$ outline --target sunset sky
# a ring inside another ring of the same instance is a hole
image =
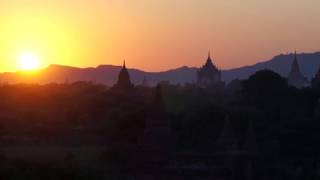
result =
[[[21,70],[19,60],[28,52],[38,57],[41,68],[51,64],[60,64],[81,67],[96,66],[100,64],[121,64],[125,58],[128,66],[149,71],[159,71],[179,67],[183,65],[192,66],[199,66],[204,63],[208,50],[210,50],[216,64],[220,67],[226,69],[251,64],[269,59],[276,54],[284,53],[296,50],[300,52],[311,52],[320,50],[320,0],[192,0],[0,0],[0,72]]]

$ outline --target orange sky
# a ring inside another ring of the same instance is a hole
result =
[[[20,70],[17,64],[20,55],[26,52],[31,52],[39,56],[42,68],[52,63],[84,67],[102,64],[121,64],[125,57],[128,66],[143,69],[149,71],[160,71],[185,65],[192,66],[200,66],[204,61],[210,48],[216,64],[222,68],[228,68],[237,67],[269,59],[274,55],[295,50],[309,52],[320,50],[320,33],[319,12],[320,0],[270,0],[266,1],[248,0],[119,0],[0,0],[0,72]]]

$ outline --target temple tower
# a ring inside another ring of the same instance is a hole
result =
[[[119,74],[118,77],[117,83],[114,85],[114,89],[121,90],[128,90],[132,88],[133,86],[133,85],[130,80],[130,76],[128,71],[126,67],[125,61],[124,61],[122,69],[121,69]]]
[[[203,87],[207,87],[218,83],[221,82],[221,72],[214,64],[212,60],[209,51],[208,56],[205,65],[204,65],[198,70],[197,75],[197,82],[198,86]]]
[[[293,62],[291,66],[291,70],[288,76],[288,83],[293,86],[299,88],[305,87],[308,86],[308,82],[307,80],[302,74],[300,70],[299,64],[297,59],[297,55],[295,51],[294,55],[294,59]]]

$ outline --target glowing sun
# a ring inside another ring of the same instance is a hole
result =
[[[38,56],[34,55],[36,54],[30,53],[25,53],[21,55],[19,59],[19,63],[20,69],[25,70],[34,70],[39,68],[39,64],[40,64]]]

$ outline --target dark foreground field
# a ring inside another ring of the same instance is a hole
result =
[[[303,179],[314,180],[320,178],[320,102],[320,88],[317,84],[300,89],[289,86],[286,80],[273,72],[264,70],[243,81],[236,80],[227,85],[222,84],[206,88],[200,88],[192,84],[174,85],[164,82],[156,87],[135,86],[122,91],[93,83],[83,82],[41,85],[0,85],[0,179],[145,179],[174,179],[267,180],[298,180]]]

